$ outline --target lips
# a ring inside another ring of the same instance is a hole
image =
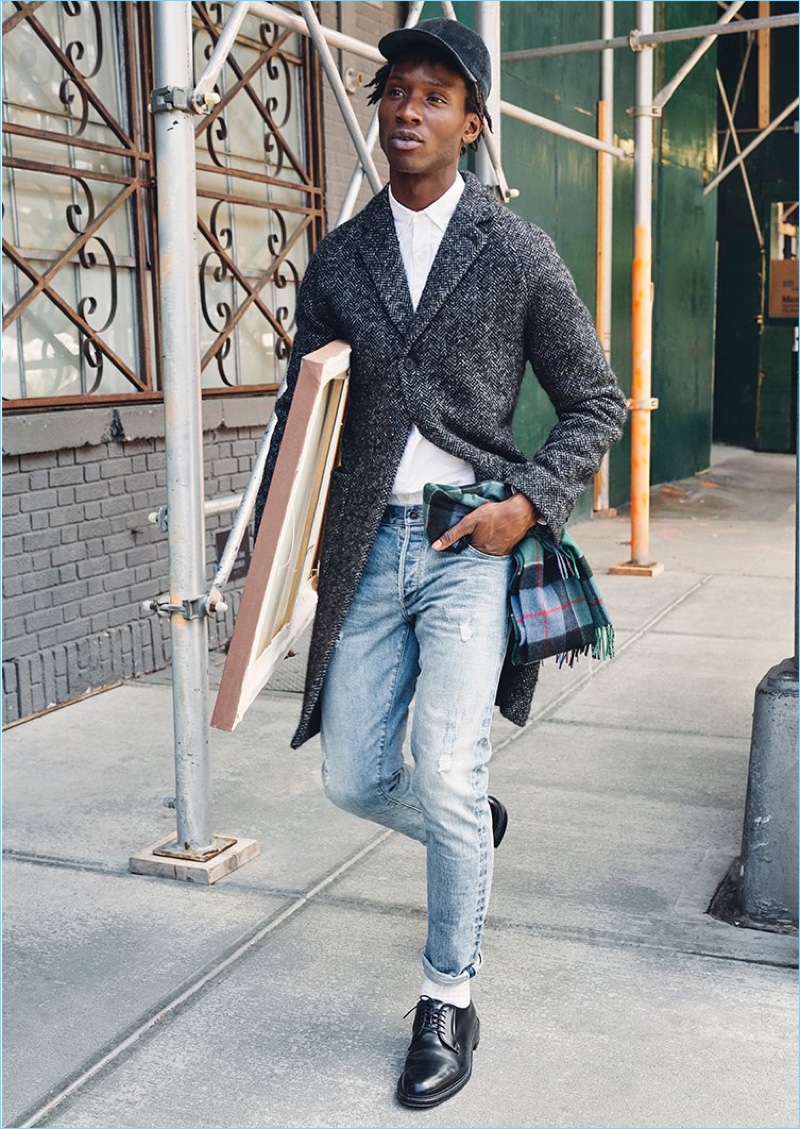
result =
[[[389,137],[389,141],[394,147],[404,149],[410,149],[423,143],[422,137],[418,134],[412,131],[406,130],[394,130]]]

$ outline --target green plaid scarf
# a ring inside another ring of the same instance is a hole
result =
[[[512,662],[516,665],[525,665],[555,656],[560,664],[572,664],[582,655],[590,654],[597,660],[614,656],[614,631],[589,565],[574,540],[565,532],[559,546],[550,539],[544,526],[534,526],[514,550],[515,572],[509,592],[509,610],[512,632]],[[510,489],[499,482],[484,482],[462,487],[427,484],[424,489],[424,519],[427,535],[431,544],[470,511],[485,503],[502,501],[510,496]],[[461,551],[469,541],[461,537],[448,551]]]

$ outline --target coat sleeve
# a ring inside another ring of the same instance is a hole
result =
[[[621,436],[626,414],[626,400],[606,360],[588,310],[577,295],[573,279],[550,238],[538,230],[526,268],[529,288],[524,350],[536,376],[554,406],[558,419],[540,448],[529,462],[509,468],[507,483],[527,495],[558,541],[577,498],[597,470],[608,448]]]
[[[318,251],[310,261],[298,292],[295,335],[287,369],[286,387],[278,396],[274,411],[276,421],[264,472],[257,496],[255,507],[254,528],[257,536],[272,477],[280,448],[299,373],[301,361],[304,356],[341,336],[337,329],[335,316],[325,296],[321,280],[321,257]]]

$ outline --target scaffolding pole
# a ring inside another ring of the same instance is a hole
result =
[[[767,127],[720,172],[704,189],[704,195],[708,195],[712,191],[740,164],[793,112],[797,109],[800,102],[800,98],[795,98]]]
[[[630,49],[636,51],[670,42],[684,41],[713,35],[738,34],[760,29],[788,27],[800,24],[800,14],[789,13],[785,15],[737,21],[721,27],[719,23],[686,28],[672,29],[655,32],[636,29],[625,36],[544,47],[523,49],[504,53],[501,62],[506,63],[581,53],[609,50]]]
[[[662,109],[673,95],[680,85],[718,38],[719,31],[704,38],[671,79],[654,98],[654,105]],[[726,11],[717,23],[721,27],[731,22],[743,6],[746,0],[736,0]]]
[[[613,253],[613,163],[610,153],[600,152],[597,159],[597,207],[596,328],[607,362],[611,364],[611,342]],[[614,80],[613,51],[603,51],[601,58],[601,84],[597,126],[599,139],[610,146],[613,136],[614,104]],[[609,492],[610,454],[606,451],[593,483],[593,511],[598,514],[609,514]],[[605,38],[612,36],[614,27],[614,0],[605,0],[602,4],[602,32]]]
[[[652,366],[652,192],[653,122],[656,112],[653,105],[654,49],[647,46],[636,54],[634,125],[634,251],[632,275],[632,356],[633,367],[631,397],[628,403],[631,414],[631,559],[624,564],[612,566],[609,572],[617,574],[652,576],[663,571],[663,565],[650,561],[649,533],[651,413],[658,403],[651,396]],[[636,4],[636,18],[645,38],[654,26],[654,3],[650,0]]]
[[[131,871],[209,884],[259,853],[255,842],[215,835],[212,830],[210,755],[208,715],[208,659],[203,456],[197,239],[195,134],[193,129],[191,4],[182,2],[154,4],[154,78],[156,86],[150,99],[155,125],[160,294],[162,322],[161,372],[165,415],[169,564],[169,602],[154,602],[153,610],[169,618],[171,628],[176,834],[130,857]]]
[[[763,254],[765,244],[747,170],[742,162],[740,166],[745,191],[754,225],[759,248]],[[719,70],[716,70],[716,81],[728,124],[729,129],[737,155],[741,156],[741,148],[734,122],[733,115]]]
[[[475,29],[486,45],[491,61],[492,87],[487,100],[487,108],[493,123],[492,132],[498,158],[501,151],[500,70],[501,28],[500,0],[476,0],[473,6],[475,15]],[[476,154],[475,173],[483,185],[492,185],[495,180],[495,168],[490,151],[484,143]],[[484,141],[488,141],[488,128],[484,127]]]

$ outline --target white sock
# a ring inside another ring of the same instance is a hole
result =
[[[434,982],[426,977],[420,991],[420,996],[427,996],[433,999],[438,999],[444,1003],[451,1004],[459,1008],[467,1008],[471,1001],[471,989],[469,980],[446,986]]]

